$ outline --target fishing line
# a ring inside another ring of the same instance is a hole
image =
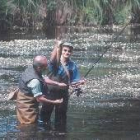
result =
[[[89,69],[84,76],[85,79],[87,76],[95,66],[103,57],[112,46],[112,44],[113,44],[115,40],[117,40],[120,35],[122,34],[125,29],[130,23],[130,21],[129,21],[118,34],[112,41],[111,43],[105,50],[102,54],[102,55],[99,56],[99,57],[91,67],[90,69],[89,67]]]

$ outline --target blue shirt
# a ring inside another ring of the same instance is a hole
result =
[[[73,82],[78,82],[80,79],[80,75],[76,64],[74,64],[76,63],[70,60],[65,64],[65,66],[69,72],[70,74],[70,83]],[[67,75],[66,74],[66,72],[63,66],[60,64],[58,68],[57,74],[61,76]],[[54,62],[50,62],[49,65],[49,70],[53,72],[55,71],[56,67],[56,63]]]

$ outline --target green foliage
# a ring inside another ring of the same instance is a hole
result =
[[[88,0],[84,8],[84,12],[86,16],[86,20],[87,20],[91,23],[96,24],[101,23],[103,18],[102,19],[103,14],[102,13],[102,9],[98,1],[95,0],[93,1]]]
[[[132,9],[131,5],[125,5],[124,7],[123,5],[121,9],[121,6],[117,8],[115,12],[114,13],[115,21],[117,24],[121,24],[126,23],[130,20],[129,18],[131,15],[131,7]]]
[[[47,5],[47,9],[51,11],[55,9],[57,5],[57,4],[56,0],[48,0],[46,1]]]
[[[5,13],[6,5],[6,1],[0,1],[0,14]]]
[[[3,1],[5,0],[0,0],[0,28],[1,26],[0,30],[3,30],[1,29],[5,30],[5,28],[7,28],[11,26],[10,19],[11,21],[11,17],[7,14],[7,0]]]
[[[1,19],[9,20],[10,21],[7,21],[12,23],[11,18],[6,18],[12,15],[15,23],[19,18],[21,21],[22,25],[29,25],[40,21],[40,19],[46,18],[47,12],[55,11],[59,6],[59,4],[67,3],[69,6],[73,11],[72,18],[68,21],[74,23],[78,23],[88,25],[110,24],[123,24],[127,22],[128,21],[128,17],[132,17],[131,18],[135,15],[139,15],[140,7],[140,0],[58,0],[60,1],[54,0],[0,0],[0,21],[1,23]]]

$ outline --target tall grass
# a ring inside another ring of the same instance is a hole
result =
[[[12,24],[16,24],[20,23],[20,26],[33,26],[36,24],[34,23],[42,22],[47,16],[49,12],[55,12],[62,4],[66,4],[70,7],[72,12],[71,17],[69,17],[68,22],[72,24],[94,25],[107,24],[123,24],[127,22],[129,18],[138,18],[140,10],[140,0],[0,0],[0,21],[1,23],[4,19],[6,22],[6,20]],[[52,19],[57,17],[53,16]],[[13,17],[11,18],[6,18],[8,17]]]

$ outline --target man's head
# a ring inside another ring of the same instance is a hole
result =
[[[37,56],[33,59],[33,66],[36,71],[40,73],[42,73],[45,69],[46,71],[47,65],[47,58],[44,56],[39,55]]]
[[[62,48],[62,57],[66,58],[67,59],[71,56],[73,49],[73,45],[70,43],[66,42],[61,44]]]

